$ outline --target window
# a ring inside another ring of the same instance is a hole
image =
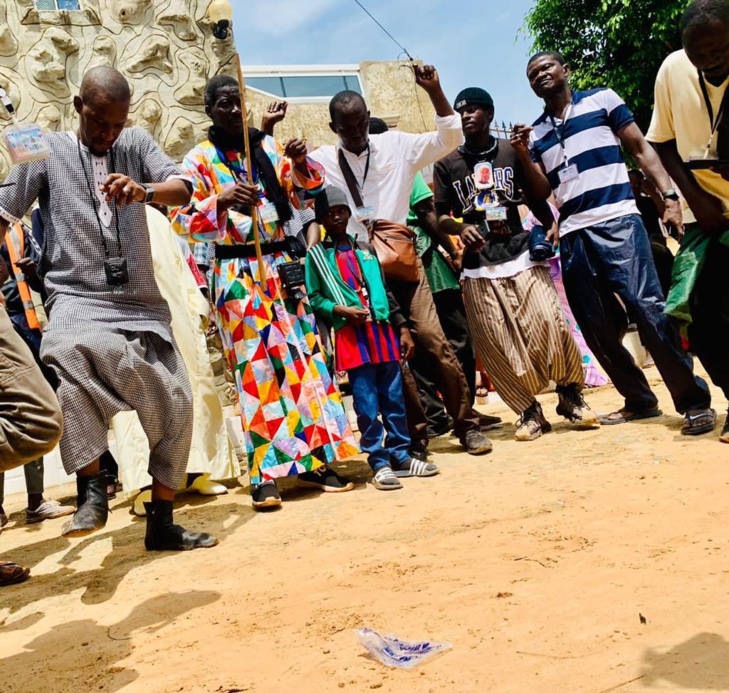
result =
[[[357,75],[339,75],[258,76],[246,78],[246,85],[278,97],[306,99],[319,98],[330,98],[340,91],[349,90],[362,94],[361,86]]]
[[[35,0],[35,6],[38,11],[56,11],[60,10],[69,11],[78,11],[82,10],[80,0]]]

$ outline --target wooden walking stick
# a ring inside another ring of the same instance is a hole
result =
[[[208,11],[208,15],[214,26],[213,33],[217,39],[224,40],[232,36],[232,18],[233,10],[229,0],[213,0]],[[253,184],[253,164],[247,120],[247,110],[245,98],[245,85],[239,52],[235,50],[235,56],[241,103],[241,115],[243,122],[244,149],[248,182]],[[258,266],[258,281],[264,291],[267,283],[266,269],[264,263],[261,246],[260,233],[258,222],[259,218],[257,206],[251,206],[251,215],[255,249]]]

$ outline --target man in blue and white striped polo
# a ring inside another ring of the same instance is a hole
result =
[[[517,127],[513,141],[534,194],[546,200],[553,193],[560,213],[559,233],[564,283],[569,302],[587,342],[625,400],[623,408],[602,418],[604,425],[660,416],[659,404],[644,375],[622,343],[626,325],[625,306],[664,379],[678,411],[686,417],[681,433],[694,436],[714,429],[716,421],[707,384],[693,373],[692,358],[681,349],[678,331],[664,314],[664,298],[652,257],[650,243],[634,199],[621,150],[623,144],[665,199],[664,221],[680,228],[682,220],[678,195],[654,150],[646,141],[627,106],[615,92],[606,88],[572,92],[568,84],[569,68],[561,54],[550,52],[533,55],[527,66],[527,76],[534,92],[545,101],[545,110],[531,128]]]

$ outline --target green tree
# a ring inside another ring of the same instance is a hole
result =
[[[638,123],[645,133],[651,118],[655,77],[664,57],[681,47],[679,24],[682,14],[690,0],[537,0],[526,18],[525,30],[533,39],[534,51],[554,50],[563,54],[573,70],[571,85],[576,89],[585,89],[604,86],[614,89],[626,102],[635,114]]]

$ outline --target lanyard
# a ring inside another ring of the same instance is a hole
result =
[[[568,164],[568,158],[566,150],[566,144],[565,131],[567,122],[572,114],[574,103],[572,100],[568,107],[563,120],[561,126],[558,126],[554,117],[551,113],[549,116],[556,135],[563,150],[564,159],[564,163]]]
[[[722,119],[724,114],[724,109],[727,101],[726,94],[722,100],[719,110],[715,119],[713,107],[703,73],[698,71],[700,85],[702,93],[708,112],[710,127],[710,137],[707,146],[707,157],[714,139],[715,134]]]
[[[242,166],[238,166],[234,163],[230,161],[226,154],[216,146],[216,150],[221,161],[228,169],[235,181],[242,183],[244,170]],[[256,174],[256,168],[251,156],[251,175],[246,174],[246,183],[251,183],[251,179],[253,185],[258,185],[258,177]]]

